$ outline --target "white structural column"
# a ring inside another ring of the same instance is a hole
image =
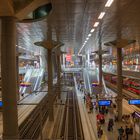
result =
[[[102,54],[100,49],[99,54],[99,86],[102,87]]]
[[[62,54],[63,59],[63,63],[62,64],[64,69],[65,67],[65,54]]]
[[[53,103],[52,99],[54,95],[53,95],[52,91],[53,93],[53,75],[52,71],[53,73],[52,68],[52,49],[48,49],[47,51],[48,51],[47,57],[48,63],[47,62],[48,68],[48,90],[49,104],[49,120],[52,121],[54,120]]]
[[[122,98],[123,100],[122,93],[122,88],[123,84],[122,77],[122,48],[118,47],[117,48],[117,78],[118,76],[117,81],[117,90],[118,94],[117,98],[118,110],[118,117],[120,121],[122,118]]]
[[[61,68],[60,59],[60,55],[58,53],[57,58],[57,67],[58,65],[57,72],[57,79],[58,81],[57,80],[58,84],[58,97],[60,100],[61,96]]]
[[[18,122],[17,103],[17,77],[16,58],[16,25],[16,21],[14,17],[2,17],[1,26],[2,26],[1,41],[1,68],[2,86],[2,92],[3,110],[3,139],[7,140],[10,139],[18,139]]]

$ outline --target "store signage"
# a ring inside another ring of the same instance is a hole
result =
[[[71,61],[72,57],[71,55],[66,55],[66,61]]]
[[[128,104],[133,105],[140,105],[140,99],[130,99],[132,100],[128,100]]]
[[[111,100],[99,100],[98,103],[99,106],[110,106],[111,104]]]

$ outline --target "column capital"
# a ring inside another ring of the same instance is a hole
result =
[[[108,51],[103,50],[99,51],[100,50],[97,51],[91,52],[97,54],[98,55],[102,55],[108,53]]]
[[[135,40],[122,39],[119,39],[115,40],[104,43],[105,46],[110,46],[118,48],[123,48],[132,43],[135,43],[137,41]]]
[[[62,46],[63,44],[63,43],[51,40],[42,40],[44,41],[35,42],[34,44],[37,46],[41,46],[47,49],[51,50]]]

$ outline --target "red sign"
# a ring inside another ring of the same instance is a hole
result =
[[[72,58],[71,55],[66,55],[66,61],[71,61]]]

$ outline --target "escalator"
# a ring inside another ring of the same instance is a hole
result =
[[[85,89],[91,93],[89,94],[96,93],[100,93],[101,91],[99,85],[98,87],[99,83],[99,72],[98,68],[94,69],[90,69],[86,68],[83,70],[84,84],[85,82]],[[104,77],[102,77],[103,88],[102,89],[102,93],[108,93],[108,92],[104,79]],[[96,86],[93,86],[94,85]]]
[[[25,75],[22,83],[29,83],[30,81],[31,76],[33,71],[33,69],[28,69]],[[20,86],[20,88],[19,92],[22,94],[24,94],[26,92],[27,86],[26,85],[24,86]]]
[[[25,75],[23,82],[20,87],[20,92],[23,96],[24,93],[31,93],[37,90],[38,90],[41,85],[43,79],[44,73],[45,72],[44,69],[40,68],[38,69],[28,69]]]

